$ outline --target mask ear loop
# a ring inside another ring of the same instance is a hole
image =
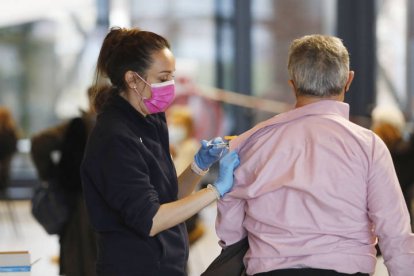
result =
[[[138,78],[139,78],[146,84],[150,87],[151,87],[151,84],[144,80],[138,73],[134,72]],[[139,95],[143,98],[141,99],[149,99],[143,96],[142,95],[142,94]]]
[[[133,87],[133,88],[136,93],[140,96],[139,103],[140,107],[144,110],[147,110],[148,111],[146,107],[144,102],[143,101],[144,99],[148,99],[142,95],[144,94],[138,91],[136,86]],[[134,72],[136,76],[140,78],[143,82],[149,86],[151,85],[143,79],[138,73]],[[146,87],[142,88],[145,89],[145,88]]]
[[[145,83],[149,86],[151,87],[151,84],[150,84],[142,78],[139,74],[135,72],[136,76],[137,76]]]

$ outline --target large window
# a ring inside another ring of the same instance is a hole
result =
[[[187,0],[103,0],[91,1],[62,1],[66,5],[50,7],[50,13],[39,9],[33,10],[35,15],[28,17],[31,9],[25,8],[23,12],[15,13],[19,20],[11,19],[8,24],[5,16],[0,21],[0,53],[2,60],[0,67],[0,103],[9,106],[26,136],[77,113],[79,108],[86,106],[85,90],[92,81],[94,68],[101,41],[107,31],[106,27],[98,29],[95,22],[97,10],[105,10],[101,15],[103,21],[107,16],[111,25],[132,26],[159,33],[170,40],[177,62],[177,78],[189,77],[198,85],[216,86],[259,97],[293,104],[294,98],[287,84],[288,76],[286,66],[289,43],[295,38],[307,34],[318,33],[335,35],[337,18],[337,0],[205,0],[201,1]],[[413,70],[413,52],[412,1],[402,0],[377,0],[377,82],[378,104],[390,103],[402,107],[408,117],[412,118]],[[247,115],[254,119],[237,131],[241,131],[258,121],[277,113],[262,112],[258,109],[248,109]],[[234,110],[230,115],[234,117],[246,111]],[[244,22],[252,23],[244,28]]]
[[[407,101],[411,92],[407,90],[407,68],[408,64],[407,55],[407,36],[408,32],[407,25],[407,6],[408,4],[406,0],[382,0],[377,2],[377,30],[376,34],[377,40],[377,64],[378,68],[377,79],[377,105],[383,106],[390,105],[400,108],[409,116],[411,107],[407,105]]]
[[[52,2],[38,0],[35,6],[19,1],[4,3],[1,10],[8,15],[0,19],[0,56],[2,61],[0,65],[0,104],[8,106],[12,111],[21,130],[22,137],[30,137],[33,133],[57,123],[66,118],[79,114],[79,108],[86,106],[86,87],[92,82],[93,66],[88,58],[96,60],[96,51],[90,51],[89,43],[92,39],[96,39],[91,31],[95,26],[95,8],[93,0],[81,1],[68,1]]]
[[[292,40],[303,35],[317,33],[334,35],[336,26],[335,5],[336,1],[324,0],[309,1],[305,0],[286,1],[282,0],[257,0],[251,1],[253,22],[252,23],[252,46],[253,73],[252,77],[253,81],[252,93],[253,95],[278,101],[294,103],[294,96],[288,85],[287,59],[289,46]],[[256,119],[263,119],[263,114]],[[265,114],[264,116],[270,116],[273,114]]]

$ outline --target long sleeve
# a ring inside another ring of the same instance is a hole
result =
[[[394,168],[390,154],[385,145],[379,138],[374,137],[374,143],[371,168],[369,173],[368,186],[368,206],[369,216],[374,224],[374,231],[378,235],[380,248],[384,258],[385,264],[391,276],[407,276],[412,275],[414,268],[414,236],[411,232],[409,215]]]
[[[138,148],[140,148],[139,142],[120,136],[116,136],[105,146],[105,150],[100,153],[99,160],[94,159],[89,167],[94,169],[89,170],[88,175],[96,180],[94,187],[99,190],[99,193],[110,208],[111,212],[116,212],[125,224],[132,228],[142,236],[147,237],[152,226],[152,219],[160,206],[158,194],[154,186],[160,183],[151,183],[150,178],[150,170],[142,155]],[[102,213],[102,218],[98,219],[102,224],[106,223]],[[106,225],[101,228],[106,228],[110,226]],[[91,208],[96,208],[96,206],[91,206]]]
[[[216,223],[216,230],[217,234],[220,239],[220,245],[223,247],[233,244],[239,241],[247,235],[246,231],[243,227],[243,223],[245,215],[244,211],[244,207],[245,203],[244,200],[233,197],[230,194],[218,202],[218,213]]]

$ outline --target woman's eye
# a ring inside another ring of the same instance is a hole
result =
[[[168,81],[173,80],[175,76],[171,74],[165,74],[167,75],[160,76],[159,79],[160,82],[164,82]]]
[[[173,79],[172,75],[171,77],[165,77],[160,79],[161,82],[165,82]]]

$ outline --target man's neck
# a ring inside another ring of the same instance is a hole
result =
[[[332,100],[344,102],[344,95],[341,93],[342,94],[328,97],[304,96],[298,96],[296,97],[296,101],[295,108],[297,108],[310,104],[325,100]]]

